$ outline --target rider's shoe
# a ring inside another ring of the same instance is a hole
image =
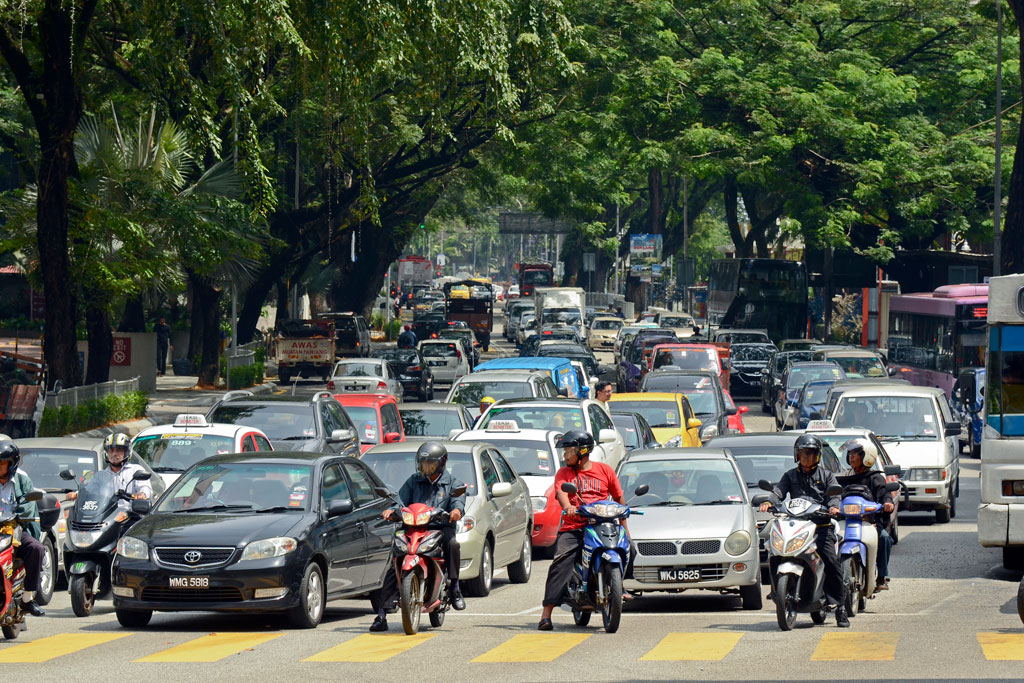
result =
[[[843,628],[849,628],[850,624],[846,610],[845,606],[841,606],[836,612],[836,622],[838,627]]]
[[[23,602],[21,605],[21,609],[25,612],[37,617],[45,616],[45,612],[34,600],[27,602]]]
[[[457,586],[452,590],[451,601],[454,610],[461,611],[466,609],[466,603],[461,593],[461,589]]]
[[[388,625],[386,619],[380,616],[377,616],[369,628],[369,632],[384,632],[388,630]]]

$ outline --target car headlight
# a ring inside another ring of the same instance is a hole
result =
[[[530,498],[531,502],[531,506],[534,513],[543,511],[547,508],[548,498],[545,496],[534,496]]]
[[[736,530],[727,538],[724,544],[724,548],[728,554],[736,556],[741,554],[747,551],[751,544],[751,535],[745,530]]]
[[[144,560],[148,559],[148,546],[144,541],[130,536],[123,536],[117,544],[117,554],[127,559],[135,559]]]
[[[607,518],[617,517],[623,514],[626,510],[626,506],[616,503],[596,503],[588,506],[593,510],[594,514],[600,517]]]
[[[676,435],[671,438],[663,444],[663,447],[668,448],[681,447],[682,443],[682,434]]]
[[[438,530],[428,535],[421,543],[417,550],[419,554],[431,552],[437,548],[442,538],[442,535]]]
[[[914,468],[910,470],[910,480],[925,481],[935,481],[945,479],[945,471],[941,468]]]
[[[399,531],[395,533],[394,542],[395,550],[401,553],[408,553],[408,540],[404,532]]]
[[[807,530],[790,539],[786,545],[785,550],[785,554],[794,554],[800,551],[804,546],[810,537],[810,530]]]
[[[91,546],[97,542],[105,529],[101,529],[93,531],[88,531],[70,530],[69,535],[72,545],[82,548],[86,548]]]
[[[711,438],[719,435],[718,425],[714,424],[709,424],[701,428],[699,433],[702,441],[705,441]]]
[[[298,546],[296,539],[289,537],[275,537],[251,542],[245,548],[242,554],[241,560],[252,560],[263,559],[282,556],[295,550]]]
[[[462,517],[457,523],[457,533],[462,533],[470,531],[475,527],[475,519],[472,517],[466,516],[468,517]]]

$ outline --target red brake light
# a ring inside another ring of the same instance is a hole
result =
[[[418,364],[417,366],[413,366],[407,367],[406,371],[409,372],[418,372],[422,370],[422,369]]]
[[[327,386],[328,390],[334,391],[335,387],[335,383],[333,381],[333,380],[328,382]]]
[[[436,339],[438,338],[437,333],[432,333],[431,336],[432,339]]]
[[[387,384],[385,382],[381,381],[380,381],[377,388],[380,389],[385,389],[387,388]]]

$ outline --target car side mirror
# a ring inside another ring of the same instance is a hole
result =
[[[749,407],[747,406],[739,406],[738,409],[739,414],[745,414],[749,412]]]
[[[762,479],[758,481],[758,488],[765,491],[769,491],[769,492],[773,491],[773,487],[771,483],[767,480]]]
[[[888,476],[901,476],[903,472],[902,471],[902,467],[898,465],[890,465],[884,467],[884,474]]]
[[[508,482],[499,482],[492,485],[491,490],[491,495],[494,497],[505,497],[512,493],[512,484]]]
[[[568,389],[565,387],[559,387],[557,391],[559,397],[568,397]]]
[[[695,418],[689,418],[687,422],[687,429],[696,429],[702,427],[702,420]]]
[[[829,497],[833,497],[842,495],[843,490],[841,486],[833,486],[828,488],[826,492]]]
[[[894,367],[887,367],[887,372],[889,376],[895,376],[897,373],[897,369]]]
[[[336,429],[332,431],[329,441],[332,442],[338,442],[347,441],[354,438],[354,433],[348,429]]]
[[[762,504],[767,502],[771,502],[771,495],[767,493],[761,493],[754,495],[751,499],[751,503],[753,507],[758,507]]]
[[[733,406],[727,407],[725,411],[727,415],[735,415],[739,412],[738,408],[734,405]]]
[[[898,491],[902,488],[898,482],[889,482],[886,486],[886,492],[893,492]]]
[[[75,480],[76,476],[73,470],[67,469],[63,469],[65,470],[60,471],[59,475],[61,479],[69,481]]]
[[[132,499],[130,506],[131,512],[137,515],[145,515],[149,513],[151,509],[151,501],[148,499]]]
[[[599,442],[603,444],[615,442],[617,437],[617,432],[613,429],[604,428],[600,430],[599,435]]]
[[[340,516],[350,513],[354,508],[353,500],[345,498],[347,499],[333,500],[329,503],[327,514],[329,518]]]
[[[563,482],[560,487],[561,491],[570,495],[577,493],[577,488],[574,484],[567,482]]]
[[[144,470],[139,470],[134,473],[132,479],[136,481],[150,480],[152,473]]]
[[[962,426],[957,422],[950,422],[945,424],[944,435],[948,437],[953,436],[957,436],[961,434],[962,430]]]
[[[397,432],[390,432],[385,434],[384,439],[384,443],[393,443],[401,441],[401,434]]]

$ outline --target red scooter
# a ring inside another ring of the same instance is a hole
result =
[[[450,513],[440,508],[433,508],[421,503],[416,503],[402,509],[401,514],[404,529],[396,532],[394,544],[394,558],[399,590],[403,627],[406,634],[413,635],[419,631],[421,615],[427,613],[431,626],[439,627],[443,624],[446,612],[450,607],[450,585],[443,557],[442,531],[426,527]],[[463,496],[467,487],[461,486],[452,490],[451,497]]]
[[[21,609],[21,599],[26,573],[22,562],[13,555],[24,531],[15,515],[11,514],[0,519],[0,569],[3,575],[3,594],[0,598],[1,609],[0,614],[0,629],[7,640],[17,639],[23,629],[25,614]],[[18,500],[19,504],[43,500],[44,493],[36,490],[27,493]]]

